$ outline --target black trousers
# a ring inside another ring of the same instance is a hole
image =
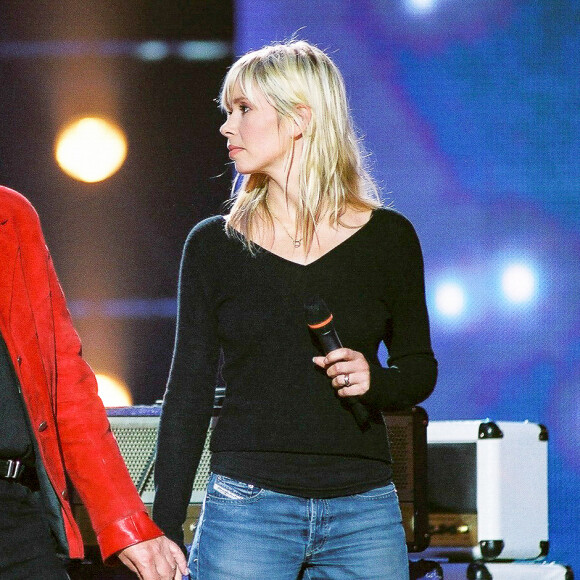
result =
[[[55,546],[40,500],[39,493],[17,482],[0,479],[0,579],[5,580],[64,580],[68,579],[64,564],[56,555]]]

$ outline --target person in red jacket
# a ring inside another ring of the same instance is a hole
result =
[[[180,548],[165,536],[149,517],[131,479],[110,428],[104,407],[98,395],[94,373],[82,357],[80,340],[74,328],[43,235],[37,213],[28,200],[16,191],[0,186],[0,577],[4,580],[21,578],[66,579],[65,560],[83,557],[83,541],[71,510],[67,482],[71,482],[87,508],[104,561],[119,559],[143,580],[180,579],[187,571],[185,558]]]

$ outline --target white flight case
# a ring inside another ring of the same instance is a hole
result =
[[[451,559],[498,560],[531,560],[546,557],[548,550],[547,431],[544,426],[529,422],[517,422],[466,420],[462,421],[430,421],[427,430],[429,516],[431,540],[429,551]]]
[[[456,562],[428,560],[433,563],[438,562],[442,574],[433,578],[444,578],[444,580],[550,580],[574,580],[574,574],[572,568],[561,563],[555,562],[539,561],[485,562],[481,561],[465,562]]]
[[[468,565],[466,576],[467,580],[573,580],[574,575],[570,567],[554,562],[509,562],[505,563],[491,562],[479,562]]]

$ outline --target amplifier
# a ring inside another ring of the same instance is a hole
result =
[[[430,552],[437,551],[443,556],[451,559],[516,560],[531,560],[544,557],[548,554],[547,431],[544,426],[529,422],[494,422],[488,419],[484,421],[431,421],[427,429],[428,449],[428,505],[431,540]]]
[[[414,407],[407,411],[383,413],[383,417],[386,425],[393,462],[394,478],[400,502],[408,549],[415,552],[424,550],[429,544],[426,482],[427,466],[427,413],[420,407]],[[161,411],[161,405],[107,408],[110,424],[132,479],[147,509],[151,511],[154,495],[154,466],[158,425]],[[185,543],[191,543],[210,473],[210,458],[209,443],[223,402],[224,388],[217,388],[214,414],[206,438],[204,449],[195,478],[184,528]],[[77,497],[73,502],[73,512],[81,530],[85,544],[90,547],[96,544],[96,538],[91,528],[88,515]]]
[[[426,411],[421,407],[417,406],[405,411],[382,413],[386,425],[393,464],[393,477],[397,490],[405,529],[408,552],[422,552],[429,544],[428,498],[427,487],[427,433],[428,417]]]

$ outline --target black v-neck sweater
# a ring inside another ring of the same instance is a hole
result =
[[[160,425],[155,475],[156,489],[153,517],[169,537],[181,541],[181,529],[212,412],[218,364],[222,360],[221,373],[226,385],[226,397],[211,442],[213,471],[257,485],[303,497],[329,497],[356,493],[387,482],[391,476],[390,457],[385,427],[379,411],[408,408],[424,400],[435,386],[437,366],[431,347],[424,287],[423,261],[419,242],[410,221],[391,209],[376,209],[368,223],[339,245],[309,265],[300,265],[260,248],[253,256],[238,238],[227,235],[223,215],[206,219],[193,228],[185,244],[180,271],[176,342]],[[314,294],[323,298],[333,313],[336,329],[344,346],[362,352],[371,366],[371,388],[361,399],[372,413],[371,428],[361,431],[344,402],[336,395],[328,377],[311,360],[318,352],[305,321],[304,300]],[[385,343],[389,355],[387,368],[381,367],[376,354],[381,340]]]

